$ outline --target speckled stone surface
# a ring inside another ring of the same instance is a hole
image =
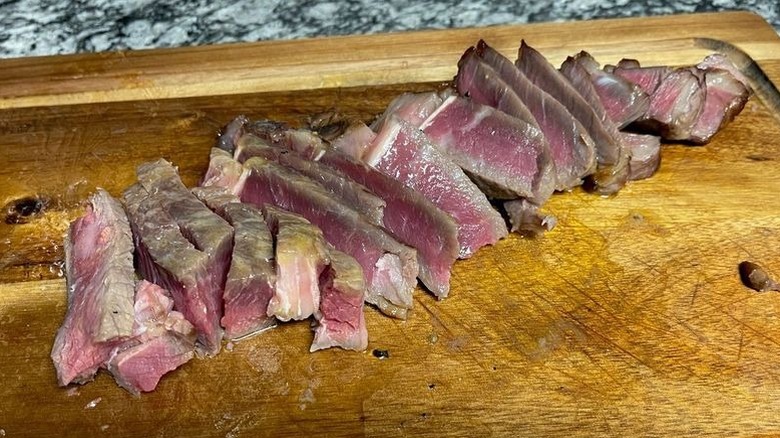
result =
[[[761,15],[780,32],[780,0],[575,0],[501,1],[475,0],[464,2],[454,0],[381,2],[369,0],[306,1],[257,0],[253,1],[201,0],[160,1],[144,0],[113,1],[109,0],[0,0],[0,57],[9,57],[200,45],[228,42],[299,38],[318,36],[374,33],[415,29],[450,28],[538,22],[580,20],[584,19],[730,10],[751,10]]]

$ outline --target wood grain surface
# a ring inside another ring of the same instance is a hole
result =
[[[633,182],[614,197],[604,198],[578,191],[555,195],[545,209],[559,218],[559,226],[539,240],[512,236],[454,267],[451,297],[439,302],[420,289],[409,321],[391,320],[368,308],[369,350],[363,354],[336,350],[308,354],[312,334],[307,323],[287,324],[241,343],[212,359],[195,360],[164,378],[155,392],[135,398],[117,386],[105,372],[85,387],[58,389],[48,351],[65,312],[62,237],[69,221],[81,214],[81,202],[99,185],[116,195],[133,180],[136,164],[163,156],[178,165],[186,184],[193,185],[202,174],[218,129],[238,113],[299,123],[309,114],[335,106],[348,114],[369,119],[401,91],[434,89],[453,76],[461,52],[482,37],[511,57],[522,37],[556,63],[583,48],[605,63],[632,56],[645,63],[691,64],[708,53],[691,45],[690,38],[704,36],[731,41],[752,55],[775,82],[780,84],[780,39],[768,24],[749,12],[683,16],[457,30],[0,61],[0,289],[0,436],[295,436],[318,435],[414,436],[780,436],[780,294],[752,292],[739,283],[737,263],[752,259],[777,276],[780,272],[780,125],[756,99],[751,100],[737,120],[705,147],[664,146],[660,171],[649,180]],[[373,349],[388,350],[390,357],[381,360],[370,354]]]

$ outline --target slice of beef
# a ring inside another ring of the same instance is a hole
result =
[[[504,206],[512,226],[510,230],[531,237],[536,237],[541,235],[545,232],[553,229],[557,223],[557,219],[554,216],[542,214],[537,205],[524,199],[505,201]]]
[[[420,127],[437,148],[466,172],[488,196],[500,199],[528,198],[539,204],[545,202],[553,192],[552,162],[542,132],[534,126],[489,106],[481,105],[470,100],[456,96],[450,96]]]
[[[531,47],[523,40],[519,50],[516,65],[530,81],[548,93],[565,106],[574,117],[580,122],[594,142],[597,156],[598,170],[591,178],[598,193],[609,194],[617,192],[627,181],[628,171],[628,155],[620,145],[617,129],[612,126],[605,126],[602,120],[578,90],[582,87],[591,84],[588,80],[581,78],[576,85],[577,89],[537,51]]]
[[[707,56],[706,58],[695,67],[706,71],[713,70],[725,70],[729,73],[747,89],[749,93],[752,93],[752,88],[750,85],[750,81],[742,71],[724,55],[719,53],[715,53]]]
[[[482,246],[495,244],[498,240],[506,236],[507,228],[499,213],[492,207],[485,196],[457,165],[440,153],[425,135],[418,129],[408,123],[393,116],[386,121],[372,145],[368,155],[364,159],[368,164],[419,192],[452,217],[458,225],[458,239],[460,243],[460,258],[468,258]]]
[[[638,121],[639,127],[644,131],[655,133],[668,140],[689,140],[704,105],[706,93],[706,86],[703,72],[694,68],[689,69],[677,69],[666,75],[651,96],[650,106],[643,119]]]
[[[104,190],[100,189],[89,199],[85,215],[71,223],[64,243],[68,298],[68,310],[62,325],[57,332],[51,354],[57,372],[58,382],[62,387],[71,383],[85,383],[93,378],[98,369],[106,363],[116,345],[132,335],[134,282],[132,233],[127,217],[120,203]]]
[[[603,107],[610,120],[620,129],[625,127],[645,114],[649,106],[649,96],[637,85],[617,75],[602,70],[596,60],[586,52],[582,51],[573,57],[573,61],[587,72]]]
[[[660,165],[661,149],[660,138],[653,135],[635,134],[633,133],[621,132],[622,142],[629,152],[630,157],[629,170],[629,180],[638,180],[648,178],[653,175]]]
[[[362,351],[366,349],[368,344],[368,336],[364,314],[364,301],[366,297],[366,286],[362,268],[354,258],[331,247],[330,252],[330,265],[326,267],[320,278],[320,284],[321,298],[319,308],[314,314],[317,321],[314,338],[309,351],[314,351],[334,347],[338,347],[349,350]]]
[[[437,93],[430,92],[424,93],[404,93],[396,97],[388,106],[382,115],[373,122],[371,126],[371,130],[378,131],[385,122],[391,116],[395,116],[410,123],[415,126],[419,126],[442,104],[443,100]]]
[[[225,328],[225,338],[232,340],[243,339],[275,326],[276,319],[268,316],[268,304],[274,293],[276,281],[273,238],[261,211],[252,205],[241,203],[239,198],[218,187],[199,187],[192,190],[195,195],[210,208],[228,221],[234,229],[233,249],[223,297],[224,309],[221,325]]]
[[[210,209],[225,219],[225,208],[228,204],[240,202],[240,198],[223,187],[213,186],[209,186],[207,187],[195,187],[191,190],[194,195]]]
[[[744,107],[750,95],[750,90],[728,70],[717,68],[712,68],[704,71],[705,79],[705,95],[702,109],[688,139],[694,143],[705,144],[711,141],[712,137],[736,117]]]
[[[320,302],[319,277],[323,270],[330,262],[326,244],[322,231],[300,215],[286,211],[265,203],[263,212],[276,244],[274,258],[277,279],[274,293],[269,302],[267,313],[283,321],[307,319],[319,308]]]
[[[335,150],[329,150],[322,155],[319,161],[336,169],[363,185],[385,201],[387,205],[384,216],[384,227],[399,241],[416,249],[419,266],[419,277],[425,286],[439,298],[448,296],[451,270],[459,252],[458,233],[457,225],[451,217],[418,192],[407,187],[402,183],[356,159]]]
[[[241,196],[242,201],[260,206],[270,204],[301,215],[322,230],[325,237],[335,248],[352,256],[361,264],[368,287],[367,301],[388,315],[404,319],[412,305],[412,295],[418,272],[416,253],[413,249],[400,244],[386,232],[370,223],[356,211],[342,204],[321,186],[303,175],[269,160],[255,156],[244,162],[250,173]]]
[[[628,134],[618,132],[617,126],[609,116],[603,105],[594,85],[586,69],[572,57],[568,57],[561,67],[561,72],[576,88],[586,102],[590,105],[594,112],[600,119],[607,130],[618,139],[618,143],[628,158],[626,177],[630,179],[645,178],[651,175],[658,165],[660,158],[660,139],[647,138],[647,136]],[[651,171],[650,175],[645,173]]]
[[[371,223],[382,226],[384,211],[386,203],[363,185],[347,177],[340,172],[330,167],[322,165],[316,161],[307,159],[293,150],[270,146],[261,139],[249,133],[238,140],[237,159],[242,162],[251,157],[257,156],[276,161],[303,174],[322,185],[327,190],[346,205],[353,208],[365,216]]]
[[[231,154],[219,148],[212,148],[210,155],[210,160],[208,169],[199,186],[208,187],[213,186],[218,187],[222,187],[234,194],[240,193],[243,186],[246,175],[242,166],[234,160]]]
[[[343,134],[337,137],[330,142],[332,147],[342,151],[347,154],[354,157],[362,157],[366,152],[369,146],[376,137],[376,133],[370,128],[362,122],[354,122],[347,127]]]
[[[129,339],[116,349],[106,367],[119,385],[136,395],[154,390],[163,375],[174,370],[194,357],[196,333],[194,328],[181,313],[173,310],[173,302],[165,290],[154,284],[143,280],[137,284],[134,308],[133,338]]]
[[[261,212],[251,205],[240,203],[229,203],[225,209],[225,216],[234,227],[234,244],[231,264],[226,283],[224,297],[224,315],[221,321],[228,339],[238,339],[257,333],[276,324],[274,319],[268,316],[268,309],[277,280],[275,269],[273,238]]]
[[[475,52],[473,48],[466,51],[460,60],[458,65],[459,69],[456,78],[456,86],[460,95],[468,97],[478,103],[491,106],[528,123],[538,127],[536,119],[532,113],[517,94],[515,90],[494,68],[478,55],[480,48],[483,52],[493,50],[482,41]],[[512,64],[508,59],[503,59],[507,63]],[[502,61],[497,56],[496,61]],[[496,53],[492,55],[500,56]]]
[[[480,41],[477,46],[466,51],[459,64],[459,71],[456,80],[460,92],[478,87],[478,83],[470,85],[481,78],[467,74],[466,62],[475,55],[488,65],[510,86],[531,112],[547,140],[556,172],[556,190],[567,190],[581,184],[583,179],[595,170],[596,156],[593,141],[582,126],[561,103],[535,85],[508,59],[487,45],[484,41]]]
[[[283,123],[269,120],[259,120],[246,124],[246,131],[261,139],[269,145],[293,150],[307,157],[316,159],[325,149],[326,145],[316,132],[306,129],[294,129]]]
[[[673,70],[667,66],[651,67],[641,67],[638,61],[631,59],[623,59],[615,66],[605,66],[605,71],[623,78],[636,85],[649,96],[653,94],[663,80]]]
[[[171,164],[164,160],[142,164],[138,169],[139,183],[125,191],[125,202],[134,230],[142,274],[147,279],[166,288],[172,293],[176,307],[198,330],[200,343],[206,353],[215,354],[219,351],[222,332],[219,323],[222,313],[222,296],[232,248],[232,227],[197,199],[181,182],[176,171]]]

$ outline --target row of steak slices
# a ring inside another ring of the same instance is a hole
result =
[[[153,390],[162,376],[199,354],[218,354],[223,338],[238,340],[272,327],[279,321],[316,319],[312,351],[333,346],[364,351],[368,341],[363,312],[364,300],[391,317],[407,318],[418,279],[438,299],[448,296],[452,264],[507,236],[507,223],[493,205],[501,205],[514,231],[537,234],[553,227],[556,221],[538,210],[554,191],[568,190],[585,182],[595,193],[613,194],[628,181],[648,177],[656,170],[660,157],[660,138],[705,143],[741,110],[751,92],[746,80],[722,55],[712,55],[696,67],[672,69],[667,67],[643,68],[629,59],[603,69],[585,52],[568,58],[558,70],[523,42],[515,64],[481,40],[461,57],[453,87],[440,92],[400,95],[373,124],[319,117],[303,130],[277,123],[237,118],[223,130],[200,186],[190,190],[181,181],[174,166],[163,159],[138,166],[137,183],[125,190],[121,203],[100,189],[90,200],[86,215],[72,223],[65,244],[68,285],[68,313],[51,350],[60,385],[90,381],[101,367],[112,373],[119,384],[134,393]],[[136,268],[144,280],[135,282]]]

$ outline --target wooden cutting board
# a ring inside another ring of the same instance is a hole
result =
[[[213,359],[194,360],[163,379],[156,391],[135,399],[102,373],[93,383],[73,389],[58,389],[48,351],[65,312],[62,237],[69,221],[81,213],[80,203],[99,185],[118,195],[133,179],[136,164],[163,156],[178,165],[186,183],[192,186],[203,172],[218,129],[237,114],[299,122],[309,114],[334,106],[351,115],[370,119],[401,91],[431,90],[454,75],[459,54],[482,37],[511,57],[523,37],[555,63],[584,48],[605,64],[630,56],[648,64],[693,64],[708,53],[694,47],[689,38],[705,36],[733,42],[752,55],[775,82],[780,84],[780,37],[756,14],[732,13],[453,30],[0,61],[0,215],[0,396],[0,436],[290,436],[325,435],[440,436],[450,435],[685,436],[695,435],[764,436],[780,433],[780,294],[752,292],[739,283],[736,264],[749,258],[780,275],[780,125],[756,98],[751,100],[739,118],[705,147],[664,146],[661,169],[652,179],[631,183],[614,197],[604,198],[578,191],[554,196],[545,209],[559,218],[559,226],[539,240],[511,237],[454,266],[451,297],[440,302],[419,290],[410,320],[391,320],[368,308],[370,347],[366,353],[331,351],[307,353],[312,335],[307,323],[288,324],[237,345]],[[374,349],[388,350],[389,358],[381,360],[371,355]]]

